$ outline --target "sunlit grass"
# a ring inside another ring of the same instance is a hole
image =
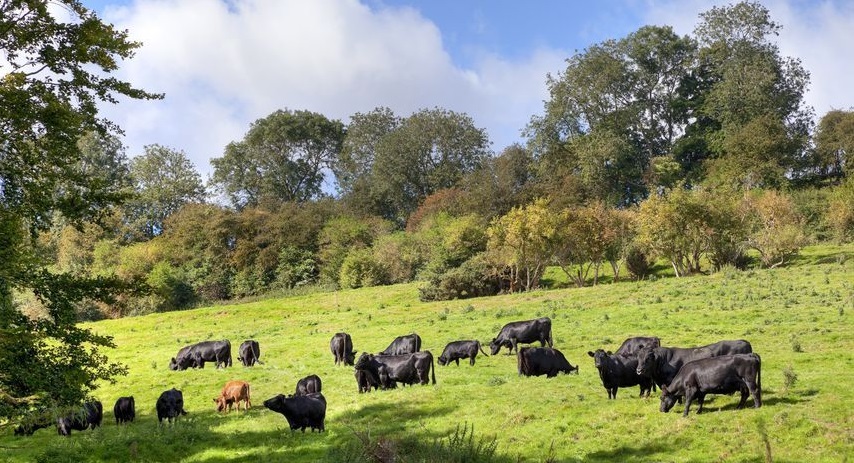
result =
[[[104,427],[63,438],[48,428],[28,438],[0,435],[3,459],[16,462],[47,461],[179,461],[192,462],[325,460],[330,450],[354,442],[358,433],[430,441],[452,434],[459,425],[474,426],[475,437],[496,437],[497,454],[510,460],[541,461],[550,456],[559,461],[765,461],[768,446],[776,461],[843,461],[851,452],[854,429],[854,331],[849,317],[854,313],[854,247],[811,247],[793,266],[773,270],[727,271],[712,275],[561,289],[460,301],[421,303],[416,284],[311,294],[89,324],[96,332],[114,336],[119,347],[109,357],[129,365],[130,374],[104,386],[94,395],[105,404]],[[748,339],[762,358],[763,408],[736,410],[737,397],[712,396],[705,415],[681,418],[681,405],[668,414],[659,413],[657,398],[639,400],[637,388],[620,389],[617,400],[610,402],[586,351],[600,347],[615,349],[626,336],[657,335],[665,345],[697,345],[724,339]],[[490,340],[505,322],[542,316],[552,317],[555,343],[573,365],[581,364],[579,376],[519,378],[513,356],[478,357],[476,365],[437,367],[437,384],[358,395],[352,367],[334,367],[328,343],[335,331],[349,331],[357,350],[375,352],[383,349],[394,336],[417,332],[436,357],[447,342],[460,339]],[[263,409],[262,401],[279,393],[292,393],[298,379],[313,373],[321,376],[328,408],[325,434],[291,433],[283,416]],[[171,372],[166,365],[181,346],[200,340],[231,339],[234,352],[243,339],[259,340],[265,364],[250,368],[212,369]],[[251,383],[253,408],[247,413],[216,414],[212,400],[226,380],[241,379]],[[153,407],[159,393],[174,386],[183,391],[188,415],[172,426],[158,427]],[[128,426],[116,427],[111,411],[117,397],[135,395],[138,421]]]

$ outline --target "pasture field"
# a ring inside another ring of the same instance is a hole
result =
[[[118,346],[109,356],[128,365],[130,374],[94,392],[105,408],[103,427],[64,438],[50,427],[25,438],[12,436],[10,428],[0,436],[1,460],[13,462],[229,462],[286,461],[291,462],[344,461],[359,439],[368,439],[391,454],[402,438],[429,444],[446,438],[461,426],[474,431],[474,442],[495,442],[495,455],[487,461],[634,462],[844,462],[854,457],[854,245],[808,247],[796,263],[782,269],[741,271],[729,270],[705,276],[607,284],[581,289],[559,289],[458,301],[421,303],[415,284],[313,294],[88,324],[98,333],[113,335]],[[725,339],[748,339],[762,359],[763,408],[736,410],[737,396],[709,396],[706,413],[682,418],[682,404],[667,414],[658,411],[659,398],[638,399],[638,388],[620,389],[617,400],[609,401],[587,351],[602,347],[614,351],[627,336],[657,335],[665,346],[693,346]],[[334,366],[328,343],[336,331],[350,332],[357,351],[379,352],[396,336],[416,332],[424,338],[423,348],[438,356],[448,341],[476,338],[487,344],[504,323],[541,316],[552,317],[554,342],[573,365],[580,364],[580,374],[554,378],[517,376],[515,356],[478,357],[476,366],[436,366],[437,384],[358,394],[352,367]],[[313,373],[321,376],[328,404],[325,433],[291,433],[283,416],[265,409],[262,401],[280,393],[292,393],[298,379]],[[227,338],[232,342],[234,368],[169,372],[168,361],[186,343]],[[212,400],[227,380],[242,379],[250,383],[254,407],[247,413],[216,414]],[[174,386],[183,391],[187,415],[173,425],[158,426],[153,405],[161,392]],[[138,419],[131,425],[116,427],[111,410],[116,398],[135,395]],[[238,344],[250,338],[260,341],[264,365],[244,369],[236,360]]]

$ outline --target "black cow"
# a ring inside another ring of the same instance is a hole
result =
[[[401,336],[396,337],[386,349],[378,353],[378,355],[401,355],[414,353],[420,351],[422,342],[421,337],[417,334],[414,333],[409,335]]]
[[[636,357],[617,354],[612,354],[601,349],[594,352],[588,351],[588,355],[593,357],[595,366],[599,372],[600,379],[608,394],[608,399],[616,399],[617,392],[619,387],[627,387],[640,385],[640,392],[639,397],[649,397],[653,382],[650,378],[639,375],[636,370],[638,361]]]
[[[633,337],[625,340],[615,352],[614,355],[634,356],[638,350],[644,347],[654,348],[661,347],[660,338],[656,337]]]
[[[258,342],[254,340],[245,340],[239,347],[237,359],[245,366],[252,367],[256,362],[263,365],[263,363],[260,359],[260,346]]]
[[[356,352],[353,348],[353,345],[351,337],[348,333],[341,332],[335,334],[330,341],[330,348],[333,355],[335,364],[343,363],[346,365],[353,365],[354,363]]]
[[[52,420],[42,415],[38,416],[40,417],[23,422],[14,429],[14,435],[19,436],[30,436],[37,430],[50,427],[52,424]]]
[[[638,364],[637,373],[649,377],[660,387],[669,384],[684,364],[691,361],[723,355],[740,353],[744,354],[752,352],[752,347],[748,341],[738,340],[740,341],[722,341],[704,346],[692,348],[672,348],[664,347],[652,348],[644,347],[637,352]]]
[[[469,358],[472,366],[475,364],[475,359],[479,350],[485,357],[486,355],[479,341],[475,340],[466,340],[462,341],[455,341],[447,344],[442,353],[437,360],[439,364],[443,366],[455,361],[457,366],[459,366],[459,360],[462,359]]]
[[[133,395],[128,397],[120,397],[116,402],[113,409],[116,422],[117,425],[128,422],[133,422],[135,418],[135,403]]]
[[[204,368],[205,362],[215,362],[217,368],[221,367],[228,367],[232,366],[231,350],[231,343],[227,340],[220,341],[205,341],[190,345],[180,349],[177,355],[171,359],[169,366],[169,370],[184,370],[188,368]]]
[[[295,395],[298,396],[307,395],[313,393],[320,393],[322,384],[319,376],[313,374],[299,380],[297,384],[296,389]]]
[[[755,409],[761,407],[761,359],[756,353],[718,356],[694,361],[685,364],[671,382],[669,386],[663,386],[662,390],[660,410],[668,413],[680,397],[685,397],[685,406],[683,417],[688,415],[690,406],[693,400],[697,399],[699,406],[697,413],[701,413],[706,394],[732,394],[736,392],[741,392],[741,397],[738,408],[743,408],[749,395],[753,396]]]
[[[544,374],[549,378],[554,377],[560,372],[567,374],[574,372],[578,375],[579,367],[577,366],[573,367],[559,350],[553,348],[537,347],[524,347],[517,350],[517,358],[518,374],[528,376],[540,376]]]
[[[313,393],[308,395],[298,396],[287,396],[280,394],[263,402],[266,408],[284,415],[292,431],[300,429],[304,432],[306,427],[310,427],[312,432],[316,429],[320,432],[325,431],[326,398],[320,393]]]
[[[165,418],[169,423],[181,415],[186,415],[187,413],[183,408],[184,402],[182,392],[173,387],[171,390],[164,391],[160,396],[156,402],[156,409],[159,422],[160,424]]]
[[[354,374],[358,387],[359,393],[370,392],[372,388],[375,390],[380,386],[379,380],[374,374],[367,370],[362,370],[356,369]]]
[[[428,384],[432,372],[432,383],[435,384],[435,370],[433,354],[427,351],[400,355],[376,355],[363,353],[355,365],[356,370],[365,370],[379,379],[382,388],[394,387],[393,383],[400,382],[405,385],[418,383],[422,385]]]
[[[73,414],[57,418],[57,430],[59,435],[70,436],[72,430],[82,431],[88,429],[93,429],[100,426],[102,421],[103,415],[102,403],[96,400],[89,402],[85,402],[81,411]]]
[[[509,347],[509,354],[512,354],[514,349],[518,352],[518,343],[531,343],[539,341],[543,348],[547,342],[549,347],[553,347],[553,342],[551,328],[551,321],[548,317],[538,318],[539,319],[512,322],[503,326],[497,337],[492,340],[490,344],[492,356],[498,354],[501,347]]]

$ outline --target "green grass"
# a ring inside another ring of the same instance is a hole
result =
[[[854,245],[810,247],[792,266],[773,270],[727,271],[705,276],[561,289],[460,301],[421,303],[415,284],[305,295],[89,324],[96,332],[114,336],[118,347],[109,357],[129,365],[130,374],[102,387],[95,394],[105,405],[104,427],[63,438],[48,428],[26,438],[13,437],[8,429],[0,437],[2,460],[14,462],[147,461],[215,462],[238,461],[333,461],[361,437],[430,443],[451,435],[462,426],[473,427],[475,439],[496,439],[496,461],[641,461],[840,462],[854,453],[854,332],[850,318],[854,310]],[[610,401],[586,352],[601,347],[614,350],[625,337],[639,335],[659,335],[664,345],[691,346],[726,339],[748,339],[762,358],[763,408],[736,410],[737,396],[710,396],[705,414],[682,418],[679,404],[668,415],[658,411],[658,398],[639,399],[637,388],[621,389],[617,400]],[[416,332],[423,336],[424,347],[438,356],[448,341],[475,338],[487,343],[506,322],[542,316],[552,317],[555,346],[581,368],[578,376],[527,378],[517,376],[515,356],[478,357],[477,365],[437,367],[437,384],[357,395],[352,367],[334,367],[328,345],[335,331],[349,331],[358,351],[381,351],[394,336]],[[262,401],[279,393],[292,393],[298,379],[312,373],[320,375],[328,405],[325,434],[291,433],[283,416],[263,409]],[[175,372],[167,370],[168,359],[187,343],[226,338],[232,341],[236,367]],[[216,414],[212,400],[227,380],[244,379],[251,384],[254,407],[247,413]],[[183,390],[188,415],[172,426],[158,427],[153,406],[160,392],[173,386]],[[236,364],[236,347],[248,337],[260,340],[264,365],[246,369]],[[111,410],[117,397],[135,395],[138,421],[128,426],[115,427]]]

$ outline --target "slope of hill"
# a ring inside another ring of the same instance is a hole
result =
[[[61,438],[54,429],[39,430],[32,438],[13,437],[10,430],[0,436],[5,461],[176,461],[189,462],[338,460],[363,438],[392,447],[414,437],[426,447],[463,426],[474,429],[475,441],[495,442],[497,456],[489,461],[839,461],[850,457],[854,435],[854,332],[850,318],[854,308],[854,245],[809,247],[795,265],[773,270],[727,271],[707,276],[602,285],[593,288],[554,290],[459,301],[419,303],[416,285],[400,285],[311,295],[100,322],[89,325],[97,332],[114,336],[119,347],[108,355],[128,365],[130,373],[94,393],[105,404],[103,427]],[[723,339],[748,339],[762,358],[763,408],[736,410],[737,396],[710,396],[705,414],[681,418],[681,404],[668,414],[658,412],[659,398],[639,399],[637,388],[621,389],[616,400],[609,401],[587,351],[601,347],[614,350],[625,337],[656,334],[666,346],[700,345]],[[580,364],[580,374],[549,379],[518,377],[515,356],[478,357],[476,366],[436,366],[437,384],[358,394],[352,367],[334,366],[328,342],[338,330],[351,333],[357,351],[379,352],[396,336],[416,331],[424,340],[423,348],[438,356],[447,342],[462,339],[491,340],[504,323],[541,316],[552,317],[555,344],[573,365]],[[263,401],[279,393],[293,393],[297,380],[312,373],[321,376],[328,405],[325,434],[291,433],[283,417],[263,408]],[[214,339],[231,340],[235,367],[169,372],[168,361],[185,344]],[[253,407],[248,413],[217,414],[212,401],[225,381],[242,378],[251,384]],[[153,404],[162,391],[174,387],[183,390],[187,414],[174,425],[158,426]],[[111,410],[117,397],[135,395],[138,420],[128,426],[115,426]],[[245,369],[236,362],[237,345],[249,338],[259,340],[264,364]]]

